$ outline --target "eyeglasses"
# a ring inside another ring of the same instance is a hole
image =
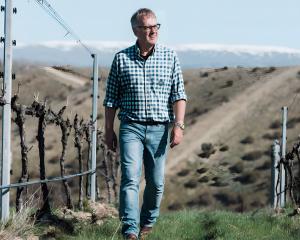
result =
[[[155,30],[156,31],[160,29],[161,24],[158,23],[158,24],[151,26],[135,26],[138,28],[143,29],[143,30],[148,32],[152,30]]]

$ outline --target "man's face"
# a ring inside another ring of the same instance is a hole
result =
[[[139,18],[138,26],[134,27],[134,32],[137,38],[139,43],[146,46],[153,46],[156,44],[158,37],[157,21],[155,17],[150,15],[143,16]]]

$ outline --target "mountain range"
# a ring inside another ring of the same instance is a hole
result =
[[[212,68],[228,66],[229,67],[234,67],[238,66],[249,67],[287,66],[300,65],[300,50],[285,47],[267,46],[239,45],[203,44],[183,44],[170,46],[177,52],[183,68]],[[52,65],[61,65],[88,66],[93,63],[87,48],[92,52],[98,54],[99,66],[109,67],[116,52],[131,45],[129,42],[103,42],[93,41],[85,42],[83,47],[80,42],[60,41],[54,41],[35,44],[27,44],[21,43],[13,48],[13,59],[19,61],[23,61],[41,64]],[[0,50],[1,57],[3,55],[3,46]]]

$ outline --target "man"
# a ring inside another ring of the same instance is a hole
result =
[[[168,126],[170,122],[174,122],[171,134],[170,147],[172,148],[182,141],[183,135],[186,100],[181,70],[177,56],[175,52],[167,48],[157,44],[159,26],[155,14],[149,9],[143,8],[134,13],[131,19],[131,25],[134,33],[137,38],[136,44],[116,54],[107,81],[106,96],[104,101],[105,111],[105,136],[107,147],[115,151],[117,147],[117,138],[113,128],[116,109],[120,109],[118,116],[121,122],[119,134],[121,165],[120,201],[119,212],[120,218],[123,224],[122,233],[126,239],[137,239],[138,235],[144,236],[151,230],[159,214],[159,209],[164,187],[164,169],[169,136]],[[139,212],[139,186],[143,162],[144,166],[146,185],[145,187],[141,212]]]

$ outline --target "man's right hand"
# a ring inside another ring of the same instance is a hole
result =
[[[108,148],[109,149],[115,152],[117,148],[117,137],[113,129],[109,130],[106,130],[105,135],[105,141]]]
[[[114,121],[116,110],[116,108],[113,108],[105,107],[105,142],[108,148],[109,149],[115,152],[117,148],[117,139],[116,135],[114,131]]]

